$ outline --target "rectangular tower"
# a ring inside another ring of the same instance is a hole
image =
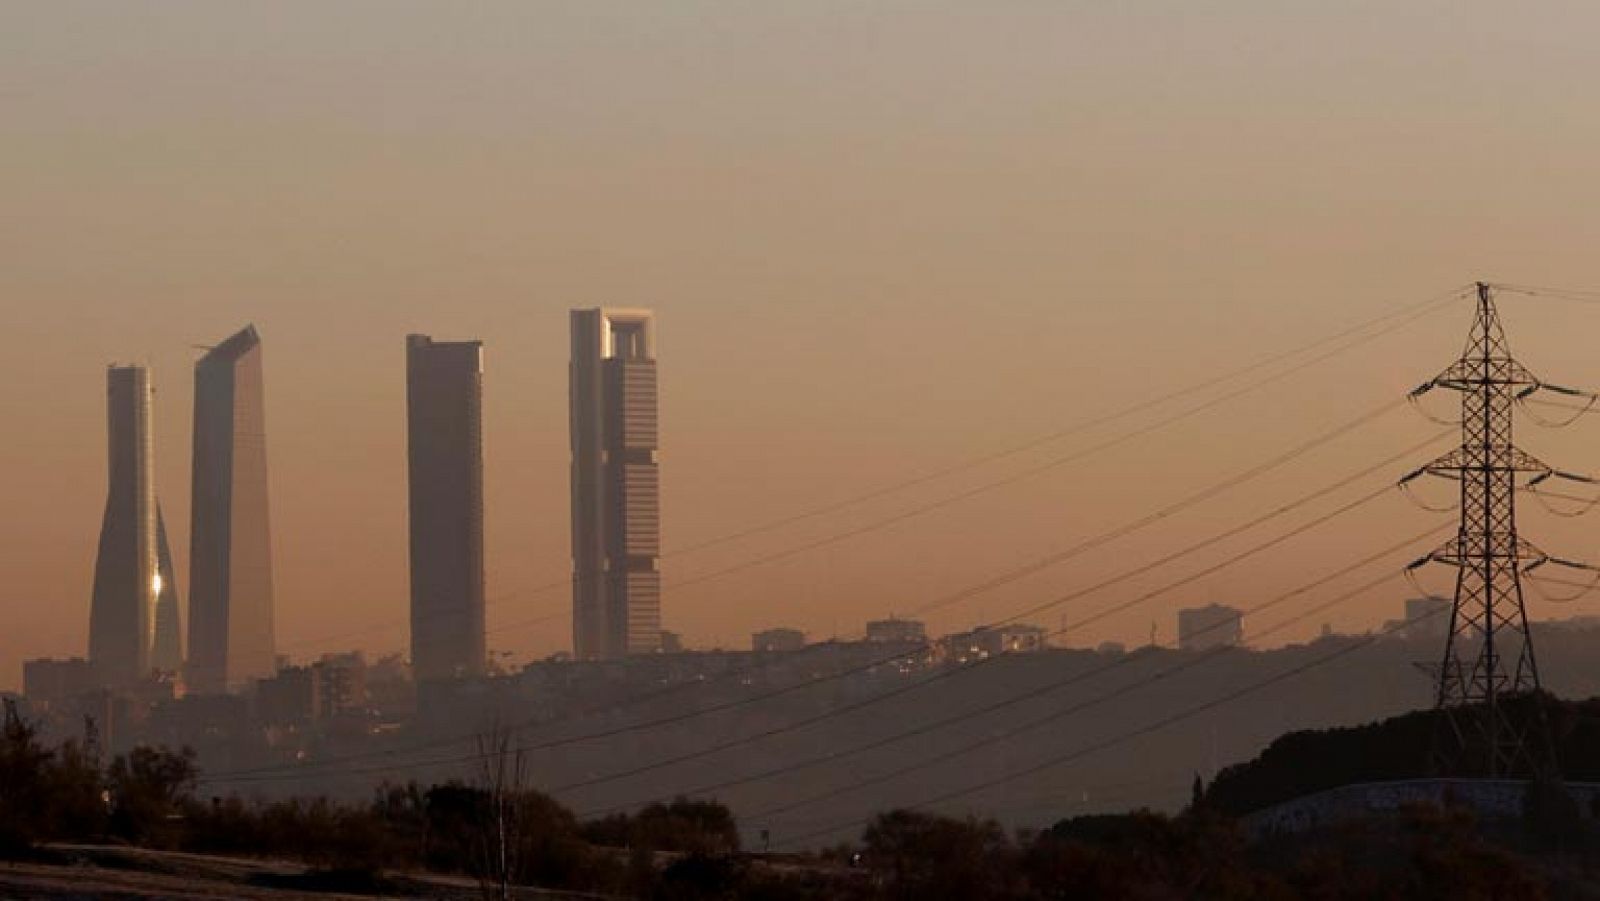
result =
[[[413,670],[417,681],[479,675],[486,665],[483,492],[482,401],[483,356],[481,342],[436,342],[426,335],[407,337],[407,377],[411,639]]]
[[[157,513],[154,485],[152,424],[153,394],[148,370],[141,366],[113,366],[107,370],[108,490],[95,566],[90,621],[89,656],[101,682],[127,687],[151,674],[157,603],[162,588],[158,574]]]
[[[571,312],[570,421],[574,603],[573,607],[574,655],[581,659],[608,659],[660,650],[659,502],[657,373],[653,314],[649,310],[596,308]]]
[[[196,364],[194,404],[189,656],[186,672],[189,690],[201,694],[234,691],[274,673],[273,591],[265,429],[264,392],[261,342],[254,328],[248,326],[205,354]]]

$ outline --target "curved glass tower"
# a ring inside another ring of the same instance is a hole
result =
[[[108,490],[97,550],[90,618],[89,657],[102,683],[126,687],[150,675],[158,598],[162,588],[158,579],[157,512],[154,485],[151,419],[153,396],[148,369],[142,366],[113,366],[107,370]]]

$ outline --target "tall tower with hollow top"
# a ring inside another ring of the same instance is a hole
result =
[[[611,659],[659,650],[661,629],[660,528],[657,374],[654,315],[650,310],[597,308],[571,312],[570,406],[574,656],[581,659]]]

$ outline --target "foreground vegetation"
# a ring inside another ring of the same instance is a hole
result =
[[[806,856],[741,854],[734,817],[719,803],[681,800],[585,823],[544,794],[493,774],[471,784],[387,785],[366,803],[348,804],[321,799],[268,802],[196,798],[196,763],[189,752],[139,748],[102,765],[75,743],[45,749],[31,726],[8,709],[0,742],[0,854],[14,858],[49,854],[50,843],[123,844],[156,849],[301,861],[332,890],[392,894],[405,892],[402,872],[456,874],[476,878],[485,897],[511,897],[517,884],[634,898],[877,899],[1238,898],[1600,898],[1600,857],[1585,824],[1571,822],[1556,836],[1534,829],[1485,829],[1464,812],[1419,807],[1381,820],[1353,822],[1311,835],[1251,843],[1227,810],[1249,786],[1276,786],[1283,776],[1282,753],[1265,755],[1257,770],[1239,769],[1176,818],[1149,812],[1071,819],[1035,836],[1009,835],[993,822],[901,810],[878,815],[855,844]],[[1333,745],[1354,740],[1340,732]]]
[[[1425,709],[1361,726],[1294,732],[1280,737],[1253,760],[1223,769],[1206,791],[1206,802],[1218,812],[1239,815],[1343,785],[1411,779],[1423,775],[1428,751],[1438,731],[1440,713]],[[1569,702],[1546,695],[1526,695],[1502,700],[1505,715],[1528,720],[1532,754],[1553,756],[1556,770],[1570,782],[1600,782],[1600,698]],[[1538,739],[1540,729],[1548,729],[1552,745],[1545,751]],[[1467,708],[1460,716],[1476,715],[1472,708]],[[1468,762],[1482,771],[1487,765]],[[1542,719],[1542,726],[1532,725],[1534,718]]]

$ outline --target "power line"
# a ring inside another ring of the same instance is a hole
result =
[[[995,624],[1003,625],[1118,584],[1236,536],[1353,483],[1412,454],[1441,437],[1404,450],[1343,479],[1194,544],[1100,582],[1027,609]],[[735,699],[681,714],[675,714],[634,725],[617,727],[521,747],[522,751],[536,751],[654,729],[808,689],[895,662],[933,648],[936,642],[929,641],[911,652],[899,652],[805,682],[780,687],[751,697]],[[1236,557],[1159,590],[1078,621],[1067,628],[1080,628],[1165,592],[1210,575],[1239,560],[1276,545],[1383,495],[1390,487],[1385,487]],[[366,752],[304,765],[276,765],[211,776],[202,781],[260,781],[262,775],[285,771],[279,778],[296,778],[305,774],[305,767],[320,767],[403,753],[410,754],[463,743],[470,739],[460,738],[428,743],[403,751]],[[376,767],[355,769],[351,774],[388,771],[404,764],[390,764]],[[446,764],[470,758],[451,757],[440,760],[418,762],[417,766]],[[921,681],[876,698],[881,700],[926,684]],[[659,696],[698,686],[674,686],[653,694]],[[850,710],[838,710],[826,715],[842,715]],[[799,723],[787,728],[799,728],[807,723]],[[526,721],[515,728],[530,726]]]
[[[985,705],[976,711],[964,711],[842,751],[836,751],[754,774],[733,778],[683,791],[666,793],[664,797],[679,795],[704,796],[720,790],[776,777],[817,765],[855,756],[979,717],[985,717],[1018,704],[1048,695],[1154,655],[1156,649],[1152,647],[1119,657],[1109,663]],[[830,793],[752,815],[751,819],[780,814],[818,801],[904,775],[947,760],[1129,693],[1135,688],[1155,683],[1232,649],[1221,646],[1127,687],[1055,713],[1043,719],[985,738],[925,762],[903,767],[886,776],[860,781]],[[1327,584],[1442,531],[1446,526],[1431,528],[1322,577],[1241,612],[1246,616],[1264,612]],[[1392,572],[1257,633],[1259,637],[1269,636],[1400,576]],[[602,815],[637,805],[623,804],[580,814],[585,817]],[[1226,625],[1220,622],[1207,625],[1196,634],[1212,632]]]
[[[1464,285],[1430,297],[1413,305],[1366,320],[1314,341],[1271,355],[1239,368],[1067,427],[1013,446],[971,458],[910,478],[806,510],[740,529],[673,550],[662,556],[681,556],[832,513],[990,463],[1026,452],[1102,425],[1108,424],[1262,369],[1320,346],[1359,332],[1379,323],[1459,297],[1465,289]]]
[[[1238,396],[1304,369],[1308,367],[1403,326],[1431,312],[1435,308],[1460,295],[1460,289],[1454,289],[1441,295],[1437,295],[1397,313],[1391,314],[1346,330],[1341,335],[1357,332],[1374,323],[1401,317],[1399,321],[1377,332],[1340,346],[1329,352],[1272,375],[1268,378],[1197,406],[1188,409],[1155,425],[1124,435],[1088,449],[1083,455],[1101,450],[1154,430],[1172,422],[1191,416]],[[782,556],[791,556],[796,553],[829,543],[833,543],[863,532],[877,529],[905,518],[909,518],[907,514],[900,514],[888,521],[882,521],[825,539],[821,542],[815,542],[797,549],[792,549],[752,561],[746,562],[724,570],[715,571],[698,578],[676,583],[668,587],[681,587],[682,585],[713,578],[776,559]],[[293,778],[304,775],[306,767],[322,767],[362,759],[368,759],[375,756],[393,756],[402,751],[392,750],[355,754],[304,765],[273,765],[237,771],[233,774],[228,774],[229,777],[251,775],[273,771],[295,770]],[[1016,476],[997,482],[992,482],[959,495],[954,499],[947,499],[910,512],[911,516],[952,503],[956,500],[1015,481],[1029,473],[1020,476]],[[859,667],[832,674],[828,679],[844,677],[866,669],[891,662],[905,655],[897,655]],[[467,739],[450,739],[440,742],[430,742],[413,748],[402,753],[415,753],[420,750],[428,750],[463,743]],[[1029,472],[1035,472],[1062,464],[1082,455],[1069,455],[1069,458],[1061,458]],[[781,694],[818,684],[818,680],[780,689],[775,694]],[[652,692],[648,697],[653,697],[679,690],[681,686],[672,686],[662,692]],[[942,606],[960,598],[952,597],[935,601],[932,606]],[[1305,452],[1310,447],[1289,452],[1284,462]],[[717,705],[709,709],[695,714],[701,715],[723,709],[724,705]],[[736,706],[742,703],[747,703],[764,698],[757,698],[744,701],[730,702],[727,706]],[[553,614],[538,618],[535,622],[546,621],[560,615]],[[570,743],[588,739],[588,736],[575,738],[563,743]],[[1058,556],[1063,559],[1076,553],[1070,550]],[[212,776],[209,781],[221,781],[224,776]],[[1370,414],[1374,417],[1388,408],[1386,407]],[[1307,346],[1314,346],[1334,339],[1326,339]],[[1035,571],[1043,567],[1035,564],[1030,571]],[[506,626],[488,631],[493,632],[502,631]],[[637,703],[646,699],[640,698],[629,703]],[[978,592],[971,591],[966,593],[966,597]],[[597,735],[594,737],[609,737],[610,732],[603,736]],[[1035,610],[1024,612],[1021,616],[1027,615]],[[1000,584],[1016,579],[1005,579]],[[931,644],[925,644],[924,648],[931,647]],[[514,627],[520,624],[510,624]],[[523,726],[530,725],[524,722]]]
[[[1462,294],[1460,286],[1395,311],[1353,325],[1328,336],[1203,381],[1002,450],[993,452],[917,477],[673,551],[662,554],[664,560],[837,511],[1040,447],[1065,437],[1139,413],[1264,368],[1391,320],[1400,320],[1294,366],[1155,423],[998,480],[848,530],[665,585],[664,590],[695,585],[826,547],[886,528],[1093,455],[1180,422],[1409,325]],[[578,574],[500,595],[485,606],[571,587],[574,579],[597,578],[599,574]],[[321,644],[416,624],[406,620],[396,620],[381,625],[324,637],[296,639],[279,647]],[[507,632],[551,622],[568,614],[563,610],[486,629],[486,635]]]
[[[1290,668],[1209,701],[1188,708],[1143,726],[1065,754],[1052,757],[1035,765],[972,785],[940,794],[913,805],[910,809],[923,809],[973,794],[1068,763],[1161,730],[1260,691],[1365,648],[1384,636],[1443,613],[1437,609],[1414,619],[1395,623],[1368,635],[1362,636],[1330,653]],[[797,845],[860,825],[863,821],[853,818],[785,841],[781,845]]]
[[[1176,674],[1214,659],[1231,650],[1228,646],[1210,650],[1138,681],[997,734],[992,735],[897,770],[892,773],[851,783],[820,795],[812,796],[751,815],[752,820],[784,813],[897,778],[967,754],[977,749],[1044,726],[1070,715],[1124,696],[1140,688],[1163,681]],[[1270,627],[1258,634],[1267,635],[1300,622],[1399,577],[1398,573],[1389,573]],[[1110,665],[1093,670],[1072,681],[1081,681],[1148,655],[1127,655]],[[1436,527],[1365,560],[1363,564],[1404,547],[1421,538],[1442,531]],[[918,733],[904,733],[878,743],[854,749],[840,756],[847,756],[910,737]],[[1058,684],[1026,696],[1022,700],[1048,693],[1064,685]],[[1359,567],[1350,567],[1320,582],[1326,582]],[[987,713],[1016,702],[1009,700],[982,712]],[[1279,601],[1303,592],[1313,586],[1279,597]]]
[[[1494,282],[1491,287],[1504,291],[1536,297],[1546,297],[1569,300],[1586,303],[1600,303],[1600,291],[1585,289],[1579,289],[1522,285]]]
[[[1380,406],[1268,461],[1224,481],[1221,485],[1234,486],[1297,459],[1316,445],[1326,443],[1373,420],[1396,405],[1392,402]],[[208,781],[218,781],[223,778],[277,771],[295,770],[295,776],[304,775],[307,768],[316,768],[375,757],[414,753],[467,742],[467,737],[424,743],[404,751],[397,750],[362,752],[307,764],[261,766],[210,777]],[[1157,562],[1141,572],[1215,543],[1340,488],[1428,445],[1431,440],[1410,448],[1363,471],[1189,550]],[[1187,507],[1215,496],[1219,491],[1213,486],[1165,507],[1156,513],[1104,533],[1108,536],[1121,537]],[[906,654],[897,653],[838,673],[826,678],[842,678],[902,659]],[[627,703],[631,705],[702,686],[681,683],[632,699]],[[1051,556],[1052,562],[1059,562],[1105,543],[1097,537]],[[1004,575],[957,593],[964,598],[1012,580]],[[729,672],[723,679],[737,678],[761,668],[763,663]],[[1016,571],[1019,577],[1043,568],[1036,560]],[[818,684],[824,679],[779,689],[774,694],[781,694]],[[932,606],[942,606],[961,598],[952,595],[938,600]],[[759,701],[773,694],[727,704],[731,706]],[[933,642],[924,642],[922,650],[933,648]],[[703,712],[715,712],[726,707],[717,707]]]
[[[1344,479],[1209,538],[1095,584],[1044,602],[997,623],[1005,624],[1079,598],[1146,573],[1271,520],[1393,464],[1396,460],[1415,451],[1410,448]],[[522,752],[546,750],[590,740],[649,730],[803,690],[908,657],[903,651],[862,666],[853,667],[812,681],[786,686],[748,698],[736,699],[686,713],[666,716],[648,722],[519,746]],[[812,723],[851,712],[976,668],[988,660],[963,668],[938,672],[932,677],[816,716],[730,741],[691,754],[556,789],[562,791],[634,775],[808,726]],[[1320,517],[1185,578],[1085,618],[1058,631],[1076,629],[1213,574],[1240,561],[1275,546],[1376,499],[1391,488],[1387,485]],[[207,781],[258,781],[249,770],[213,777]],[[468,757],[455,756],[406,764],[410,766],[442,765],[472,759]],[[351,774],[392,770],[395,764],[350,770]],[[934,643],[926,642],[921,649],[931,649]],[[460,739],[443,744],[459,744]]]
[[[969,666],[943,669],[928,678],[800,720],[724,741],[712,746],[604,775],[555,787],[551,790],[557,793],[575,790],[639,775],[801,729],[860,710],[994,663],[1000,656],[981,658]],[[1227,558],[1220,562],[1066,625],[1048,634],[1061,635],[1133,608],[1179,588],[1192,584],[1330,521],[1387,493],[1391,486],[1385,486],[1296,528]],[[1013,622],[1020,618],[1081,597],[1130,577],[1128,572],[1041,604],[1004,622]]]
[[[835,532],[820,538],[671,582],[663,586],[664,591],[697,585],[777,562],[884,530],[915,518],[950,507],[970,499],[1020,482],[1122,445],[1196,416],[1309,368],[1410,323],[1433,311],[1442,301],[1431,298],[1426,306],[1387,328],[1345,344],[1260,380],[1165,417],[1147,425],[1017,472],[846,530]],[[558,618],[561,614],[551,614],[531,620],[485,630],[490,634]],[[539,587],[538,592],[571,584],[571,579]],[[1006,451],[998,456],[1011,456],[1020,450]],[[1040,441],[1024,447],[1033,447],[1046,442]],[[1149,401],[1140,408],[1156,405]],[[855,505],[852,501],[839,507]]]
[[[1157,776],[1093,786],[1093,793],[1088,788],[1066,789],[1046,794],[1036,794],[1026,799],[1009,801],[993,809],[999,812],[1036,811],[1043,808],[1068,810],[1092,804],[1102,807],[1108,803],[1127,804],[1141,795],[1133,790],[1159,787],[1174,791],[1188,786],[1195,771],[1187,767]]]
[[[1069,463],[1077,461],[1163,429],[1297,373],[1432,312],[1431,307],[1417,312],[1388,329],[1343,345],[1267,377],[1161,419],[1156,422],[1010,475],[896,514],[804,544],[672,583],[669,588],[697,584],[829,546],[895,525],[1002,487],[1017,483]]]
[[[1181,512],[1297,459],[1334,439],[1376,419],[1401,405],[1404,401],[1396,401],[1377,408],[1336,427],[1234,476],[1122,526],[1045,557],[1030,565],[985,582],[936,599],[912,609],[911,613],[920,615],[974,595],[1007,584],[1125,536]]]

